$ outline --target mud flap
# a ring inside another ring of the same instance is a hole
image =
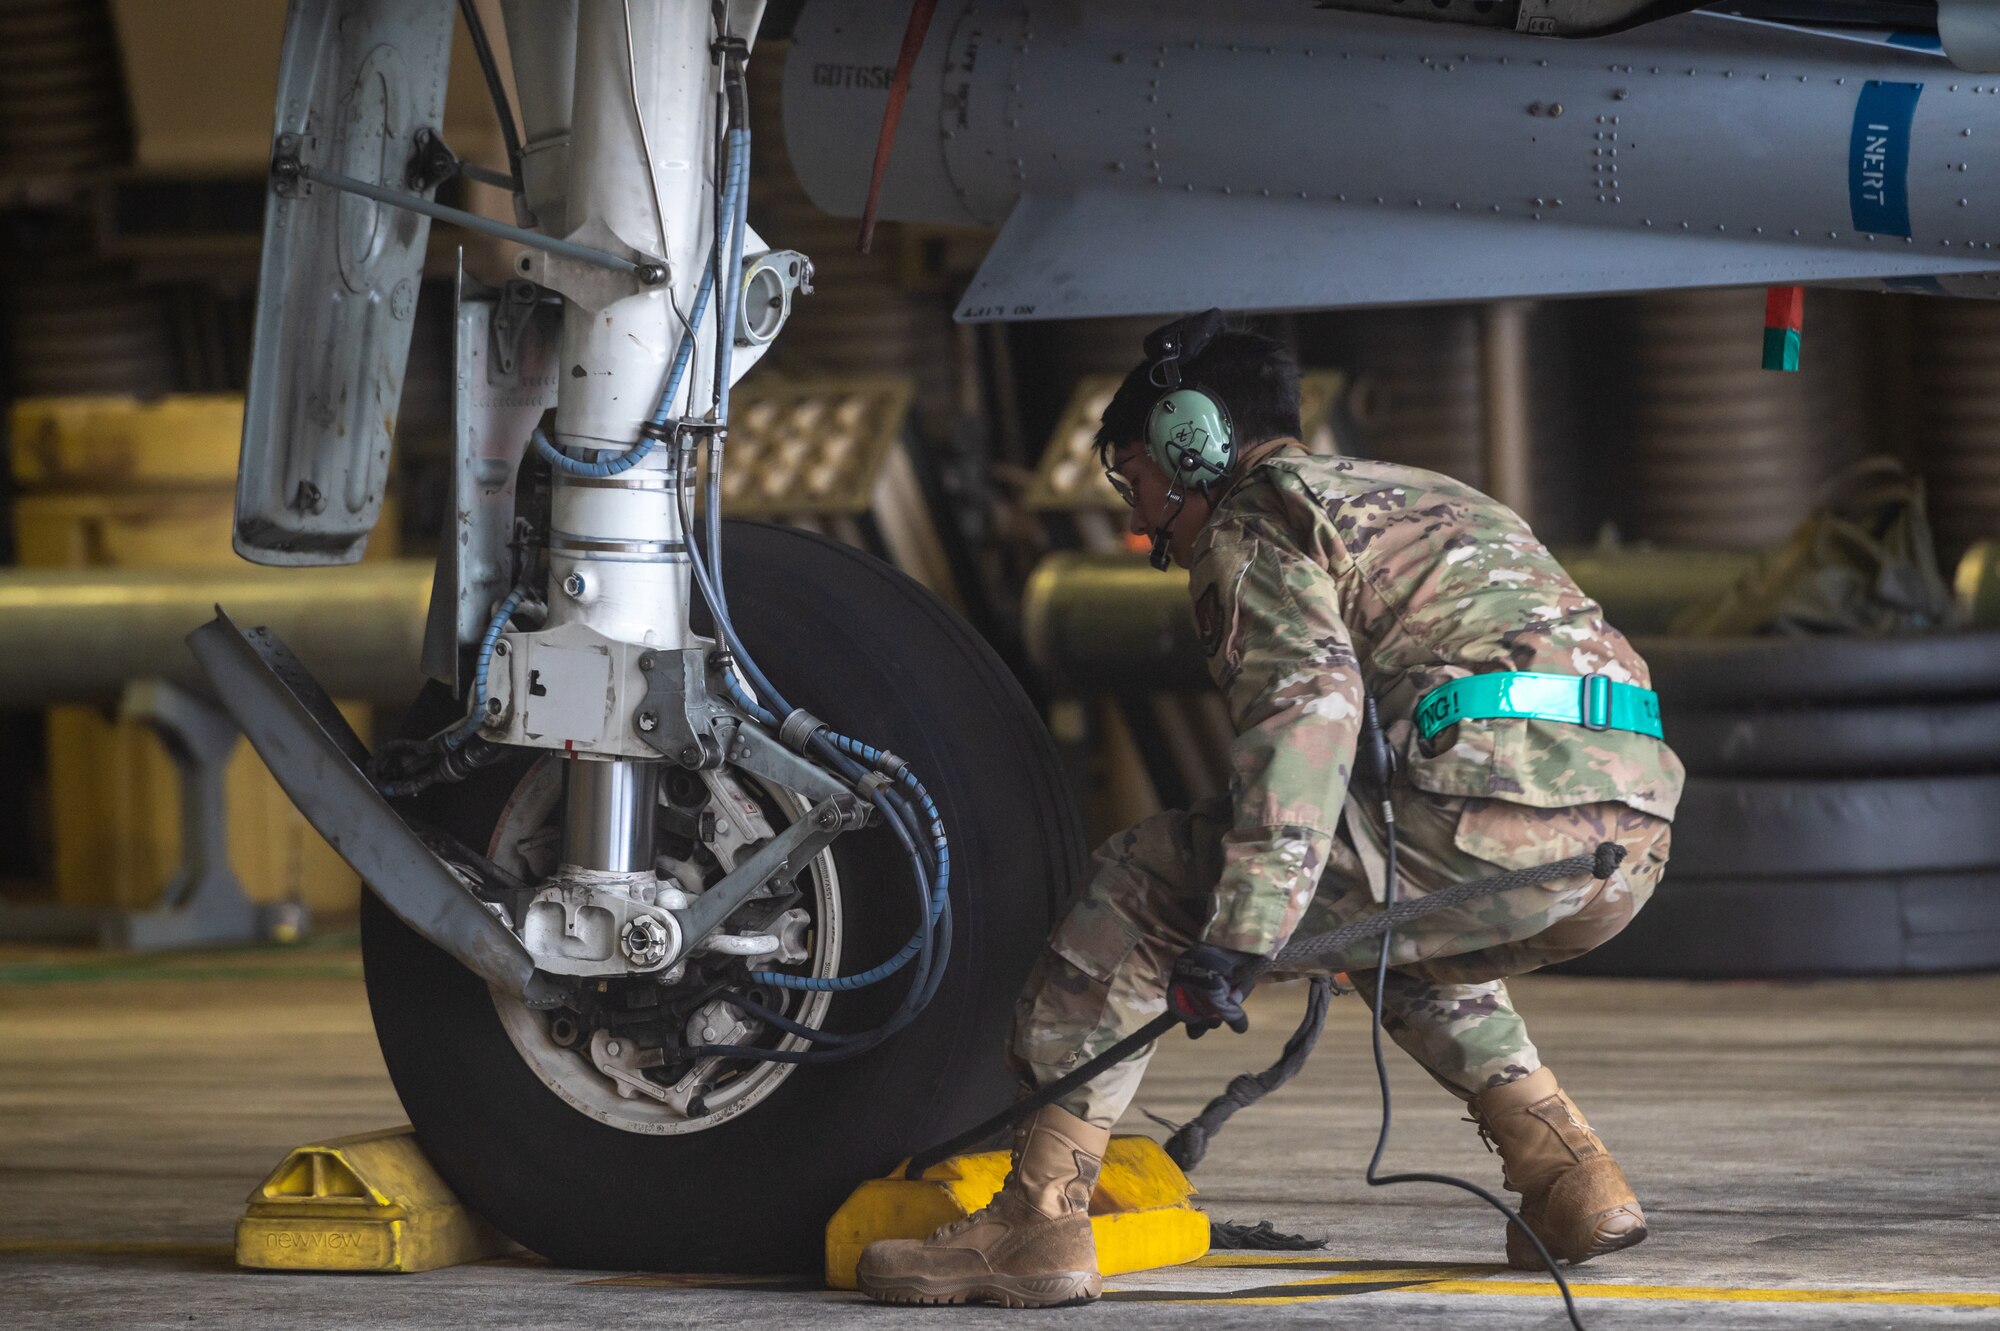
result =
[[[554,980],[536,973],[529,953],[505,923],[438,857],[377,791],[365,772],[368,752],[320,686],[276,635],[264,627],[240,631],[218,606],[216,618],[187,636],[189,645],[220,700],[299,811],[400,919],[481,977],[532,1007],[556,1006],[564,996]]]

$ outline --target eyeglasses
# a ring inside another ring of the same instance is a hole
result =
[[[1112,488],[1128,507],[1136,508],[1136,495],[1128,481],[1116,471],[1107,468],[1104,473]]]

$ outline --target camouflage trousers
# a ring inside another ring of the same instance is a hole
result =
[[[1399,899],[1410,899],[1458,883],[1583,853],[1608,839],[1628,850],[1623,866],[1607,881],[1584,876],[1510,890],[1424,917],[1394,932],[1382,1019],[1385,1031],[1441,1084],[1462,1098],[1527,1075],[1542,1065],[1503,979],[1583,954],[1619,932],[1649,898],[1665,867],[1671,824],[1614,802],[1545,810],[1501,801],[1439,795],[1398,787]],[[1157,815],[1114,837],[1096,852],[1086,887],[1050,939],[1018,1002],[1009,1055],[1023,1086],[1046,1085],[1094,1057],[1165,1010],[1165,989],[1173,961],[1201,938],[1220,871],[1220,843],[1233,811],[1225,795]],[[1319,934],[1379,910],[1359,855],[1342,837],[1297,931],[1299,938]],[[1151,1048],[1127,1059],[1056,1103],[1100,1127],[1112,1125],[1136,1094]],[[1311,970],[1269,972],[1271,978],[1346,971],[1372,1002],[1378,938],[1315,961]]]

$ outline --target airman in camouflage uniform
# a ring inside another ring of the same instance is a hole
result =
[[[1222,383],[1240,428],[1274,380],[1291,394],[1241,448],[1229,476],[1181,509],[1114,398],[1101,439],[1134,507],[1134,532],[1168,532],[1175,560],[1188,567],[1197,629],[1236,732],[1229,794],[1149,818],[1098,849],[1086,888],[1053,935],[1019,1002],[1011,1055],[1026,1088],[1051,1083],[1167,1010],[1178,957],[1274,957],[1294,934],[1315,935],[1378,911],[1385,894],[1385,835],[1375,797],[1349,800],[1366,690],[1373,695],[1401,769],[1393,788],[1400,899],[1619,843],[1628,854],[1617,873],[1516,888],[1429,915],[1393,932],[1383,1028],[1439,1082],[1470,1105],[1536,1233],[1571,1262],[1639,1242],[1645,1220],[1614,1160],[1542,1063],[1503,979],[1582,954],[1617,933],[1650,896],[1664,869],[1683,770],[1667,746],[1648,735],[1533,719],[1463,720],[1424,742],[1410,719],[1424,694],[1450,679],[1491,671],[1540,671],[1650,685],[1646,664],[1512,511],[1451,478],[1387,463],[1308,455],[1297,442],[1295,371],[1280,347],[1248,334],[1226,334],[1198,373],[1206,387]],[[1077,1229],[1110,1128],[1136,1092],[1150,1050],[1113,1067],[1027,1121],[1008,1190],[970,1223],[923,1244],[871,1247],[862,1286],[878,1298],[935,1302],[987,1295],[1015,1303],[1094,1294],[1092,1281],[1070,1279],[1088,1260],[1088,1223]],[[1323,960],[1372,999],[1379,939]],[[1533,1249],[1509,1228],[1509,1262],[1536,1268]],[[1145,397],[1138,370],[1119,395]]]
[[[1400,897],[1586,852],[1605,839],[1627,847],[1627,862],[1608,881],[1582,877],[1508,891],[1425,917],[1393,934],[1384,1028],[1436,1078],[1464,1098],[1527,1076],[1541,1065],[1502,979],[1579,955],[1617,933],[1651,894],[1663,867],[1683,770],[1668,748],[1652,737],[1537,720],[1467,720],[1423,743],[1409,718],[1422,695],[1450,678],[1488,670],[1533,670],[1650,684],[1645,664],[1514,514],[1463,483],[1390,463],[1311,456],[1280,440],[1221,497],[1193,544],[1190,589],[1208,662],[1237,732],[1230,794],[1149,818],[1099,849],[1086,890],[1052,937],[1019,1005],[1013,1057],[1035,1084],[1054,1080],[1160,1014],[1173,960],[1196,942],[1271,957],[1297,932],[1320,934],[1374,911],[1384,895],[1383,833],[1373,799],[1347,800],[1365,686],[1374,692],[1405,777],[1395,785]],[[1059,1102],[1079,1117],[1108,1128],[1130,1100],[1147,1060],[1134,1057]],[[1372,968],[1380,949],[1372,940],[1326,962],[1328,971]]]

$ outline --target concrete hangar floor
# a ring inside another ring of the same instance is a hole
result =
[[[1235,1120],[1194,1177],[1213,1215],[1327,1236],[1327,1250],[1311,1254],[1213,1254],[1201,1264],[1111,1279],[1102,1306],[1045,1312],[883,1309],[805,1281],[553,1269],[527,1255],[407,1276],[251,1274],[234,1269],[230,1235],[247,1193],[292,1145],[403,1121],[375,1048],[354,950],[326,947],[118,961],[18,951],[0,955],[0,1327],[675,1327],[741,1324],[1223,1327],[1249,1325],[1546,1328],[1562,1324],[1548,1282],[1499,1268],[1499,1219],[1462,1195],[1422,1186],[1370,1191],[1360,1179],[1377,1118],[1362,1006],[1337,999],[1314,1062],[1295,1083]],[[1646,1245],[1574,1270],[1588,1327],[2000,1327],[2000,976],[1795,984],[1705,984],[1528,977],[1516,990],[1548,1057],[1629,1169],[1654,1225]],[[1140,1105],[1173,1120],[1187,1117],[1232,1074],[1268,1062],[1296,1019],[1304,992],[1292,986],[1257,995],[1249,1036],[1167,1041]],[[1388,1167],[1449,1170],[1495,1187],[1499,1171],[1449,1098],[1392,1051],[1398,1117]],[[1136,1112],[1121,1131],[1160,1131]]]

